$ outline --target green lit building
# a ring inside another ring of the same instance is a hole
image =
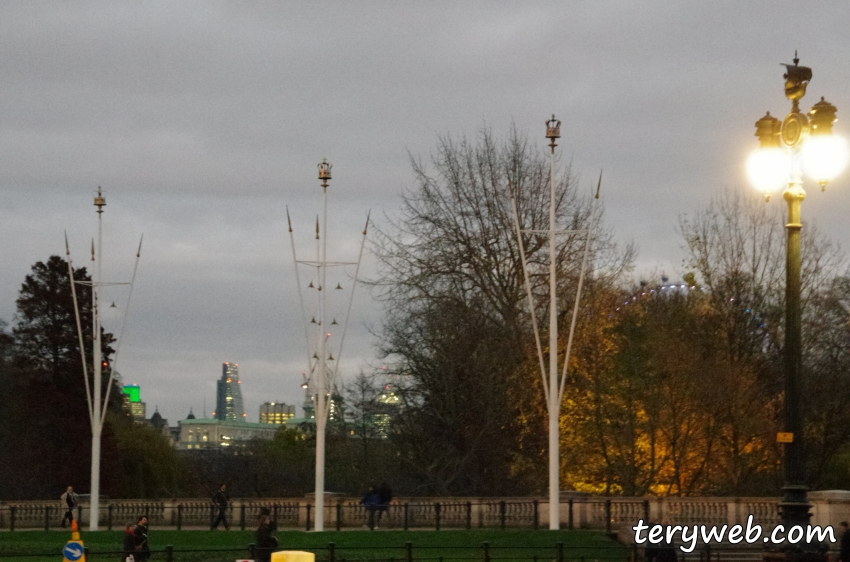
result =
[[[146,406],[145,402],[141,401],[140,394],[140,388],[138,384],[129,384],[122,387],[122,396],[125,406],[129,411],[134,420],[145,420],[146,416]]]

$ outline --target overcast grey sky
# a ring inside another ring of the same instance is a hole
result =
[[[302,258],[314,248],[311,230],[321,202],[315,166],[325,156],[333,163],[330,204],[331,259],[353,260],[367,210],[378,220],[397,209],[401,191],[413,183],[406,151],[427,160],[440,134],[475,136],[484,123],[502,137],[513,123],[537,139],[552,112],[563,121],[561,147],[588,185],[604,167],[607,217],[621,240],[635,240],[639,249],[638,272],[658,269],[678,278],[683,256],[675,226],[680,214],[693,212],[726,186],[748,190],[742,164],[756,143],[753,123],[768,110],[779,117],[787,113],[780,62],[791,62],[795,48],[815,74],[802,105],[808,108],[823,95],[840,109],[836,131],[848,136],[850,107],[850,4],[843,2],[117,2],[25,2],[0,3],[0,265],[0,317],[11,322],[20,285],[33,263],[63,251],[63,229],[68,231],[76,266],[88,264],[87,249],[97,228],[92,198],[98,184],[106,193],[104,268],[108,280],[129,279],[139,235],[145,233],[145,244],[119,368],[127,382],[139,383],[151,414],[156,404],[173,425],[192,408],[211,412],[222,361],[239,362],[248,420],[256,421],[259,404],[267,399],[301,403],[300,385],[305,353],[285,220],[285,204],[290,207]],[[850,234],[850,172],[821,191],[809,185],[803,221],[818,223],[841,244]],[[376,362],[367,326],[379,324],[382,312],[362,291],[356,302],[342,371],[349,374]]]

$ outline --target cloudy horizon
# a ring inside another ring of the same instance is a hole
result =
[[[588,2],[348,3],[147,3],[90,1],[77,3],[11,2],[0,5],[0,45],[4,53],[0,115],[0,234],[3,250],[0,290],[0,318],[12,324],[18,290],[34,263],[64,253],[64,230],[68,232],[74,264],[84,266],[97,225],[92,200],[98,186],[104,189],[104,279],[128,281],[140,235],[144,232],[144,245],[118,369],[127,383],[138,383],[150,416],[156,407],[173,425],[190,411],[212,411],[222,362],[238,362],[248,419],[256,422],[259,404],[267,400],[301,404],[305,349],[286,221],[287,206],[292,217],[300,260],[313,257],[315,218],[322,200],[315,166],[325,157],[334,165],[329,192],[330,259],[355,261],[366,213],[379,225],[397,212],[403,190],[414,186],[409,157],[429,159],[441,135],[475,138],[484,126],[503,139],[514,125],[544,150],[544,121],[554,113],[562,122],[561,162],[569,162],[588,191],[602,168],[606,219],[620,242],[634,241],[639,251],[634,277],[662,271],[677,280],[683,272],[678,217],[695,212],[727,187],[748,191],[743,162],[756,145],[754,122],[766,112],[783,117],[791,106],[784,96],[781,62],[791,62],[795,49],[814,75],[801,107],[808,108],[822,96],[838,107],[837,133],[850,136],[844,112],[850,112],[849,5],[840,2],[660,3],[633,4]],[[850,234],[850,173],[846,172],[823,192],[811,182],[802,212],[805,225],[816,224],[840,245]],[[381,305],[359,287],[340,370],[347,376],[378,366],[371,332],[381,324]],[[117,289],[104,299],[121,305],[126,294]],[[363,273],[374,273],[374,259],[366,253]],[[118,332],[113,319],[105,319],[107,329]]]

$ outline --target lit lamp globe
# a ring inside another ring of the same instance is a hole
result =
[[[789,155],[779,147],[759,148],[751,154],[747,161],[747,175],[753,186],[767,197],[779,190],[787,185],[791,168],[791,163]]]
[[[826,183],[835,178],[847,165],[850,154],[846,140],[832,135],[832,126],[835,121],[836,108],[823,98],[813,106],[809,113],[811,136],[805,143],[801,151],[803,168],[806,173],[824,187]]]
[[[747,175],[751,183],[768,198],[773,193],[787,185],[791,169],[791,158],[781,147],[780,141],[781,123],[767,112],[765,116],[758,120],[755,124],[757,130],[755,134],[759,139],[760,147],[750,155],[746,163]]]

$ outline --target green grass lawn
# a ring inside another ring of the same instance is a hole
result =
[[[329,543],[334,543],[336,562],[387,560],[404,562],[406,555],[406,542],[411,542],[413,559],[449,562],[455,560],[484,561],[483,543],[489,543],[489,558],[495,562],[516,560],[545,562],[557,560],[557,542],[563,542],[564,562],[626,561],[630,551],[600,532],[589,531],[471,530],[447,530],[442,531],[354,531],[311,533],[296,531],[283,531],[276,533],[280,549],[314,551],[319,560],[328,560]],[[148,534],[153,552],[150,562],[166,562],[165,545],[171,545],[174,549],[172,561],[177,562],[224,562],[249,557],[248,544],[254,541],[254,533],[249,531],[159,531],[155,529]],[[70,539],[70,532],[57,531],[0,532],[0,562],[60,562],[62,546]],[[89,550],[89,561],[121,562],[122,531],[117,531],[82,532],[82,539]]]

